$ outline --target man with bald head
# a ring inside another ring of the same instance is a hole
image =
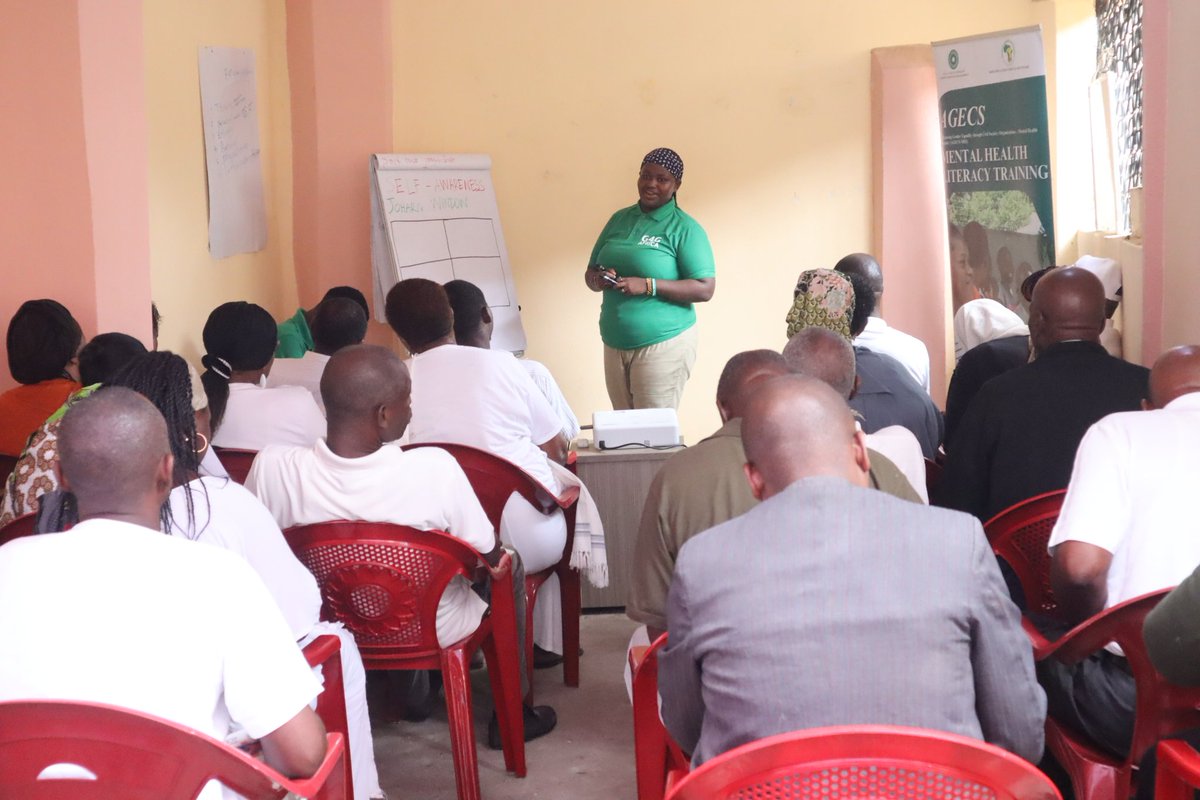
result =
[[[897,360],[926,392],[930,392],[930,360],[928,350],[924,343],[919,339],[889,326],[882,316],[882,306],[884,287],[882,269],[874,257],[865,253],[853,253],[842,258],[834,265],[834,270],[849,275],[853,274],[861,276],[870,287],[875,297],[874,308],[863,331],[855,337],[853,344],[871,351],[889,356]]]
[[[791,730],[841,724],[884,724],[918,726],[981,738],[1037,763],[1043,746],[1044,698],[1034,679],[1031,651],[979,523],[966,515],[903,501],[868,489],[869,455],[846,402],[821,380],[792,375],[766,380],[746,404],[742,426],[747,480],[759,504],[745,514],[691,538],[680,551],[668,601],[669,644],[659,659],[663,718],[667,728],[696,765],[747,742]]]
[[[261,579],[240,556],[217,547],[204,546],[160,533],[160,511],[173,485],[173,462],[164,419],[148,400],[127,388],[103,388],[70,407],[58,431],[60,483],[76,497],[80,521],[71,531],[18,539],[0,548],[0,700],[47,698],[107,703],[163,717],[223,740],[234,722],[260,741],[268,764],[291,776],[312,775],[325,754],[323,725],[309,704],[322,689],[295,644],[291,630]],[[218,790],[201,793],[206,798],[222,796]]]
[[[1030,341],[1035,361],[989,380],[971,400],[948,449],[944,475],[934,494],[935,503],[974,514],[982,520],[1038,494],[1066,488],[1079,443],[1090,426],[1110,413],[1137,410],[1147,391],[1148,370],[1110,356],[1098,342],[1105,323],[1105,294],[1099,279],[1083,269],[1070,267],[1049,271],[1034,287],[1030,312]]]
[[[677,554],[685,542],[699,532],[746,512],[757,503],[744,479],[742,469],[745,459],[740,437],[741,419],[746,403],[763,380],[789,373],[782,355],[772,350],[753,350],[736,354],[727,362],[717,383],[716,406],[722,426],[707,438],[674,455],[663,464],[650,485],[639,528],[625,613],[631,618],[646,625],[649,642],[666,630],[666,600]]]
[[[1063,509],[1050,538],[1052,586],[1068,623],[1076,623],[1127,599],[1180,584],[1200,563],[1200,540],[1193,526],[1196,460],[1200,447],[1200,346],[1182,346],[1165,352],[1153,366],[1143,411],[1114,413],[1091,426],[1080,444]],[[1038,668],[1050,702],[1050,713],[1119,756],[1127,753],[1133,725],[1135,693],[1129,669],[1121,655],[1106,651],[1070,667],[1051,661]]]
[[[798,331],[788,342],[782,352],[791,372],[822,380],[849,402],[856,394],[860,381],[856,371],[856,351],[845,338],[825,328],[814,326]],[[872,462],[871,474],[875,487],[905,499],[928,503],[925,475],[925,463],[920,443],[911,431],[900,425],[889,425],[865,436]]]
[[[439,448],[419,448],[407,452],[392,444],[402,436],[411,418],[411,382],[405,364],[387,348],[366,344],[343,348],[329,359],[320,384],[327,413],[328,435],[311,447],[271,446],[259,452],[245,484],[272,513],[281,528],[337,520],[361,520],[399,524],[426,530],[444,531],[477,550],[490,564],[497,564],[502,554],[492,527],[461,468],[452,456]],[[447,646],[476,631],[488,605],[458,576],[447,585],[438,606],[436,627],[440,645]],[[554,728],[554,710],[545,706],[526,710],[526,739],[541,735]]]

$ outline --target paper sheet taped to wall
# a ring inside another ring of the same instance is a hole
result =
[[[478,286],[483,292],[495,320],[492,347],[517,352],[525,351],[526,342],[490,173],[491,160],[487,155],[437,154],[377,154],[371,157],[372,223],[372,256],[375,286],[375,307],[377,319],[384,320],[383,306],[388,290],[401,279],[423,277],[442,283],[462,278]]]
[[[258,125],[254,54],[250,49],[214,47],[202,47],[199,56],[200,87],[208,185],[209,213],[209,248],[213,258],[224,258],[235,254],[262,250],[268,241]]]

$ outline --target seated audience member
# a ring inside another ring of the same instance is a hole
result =
[[[79,372],[83,388],[73,394],[34,432],[5,485],[3,500],[0,506],[0,528],[24,514],[35,513],[38,509],[38,499],[58,488],[58,478],[55,469],[58,459],[57,432],[63,416],[70,405],[95,391],[100,385],[109,383],[113,375],[130,360],[147,352],[143,344],[133,337],[122,333],[104,333],[96,336],[79,351]]]
[[[870,474],[871,486],[903,499],[928,504],[925,482],[925,464],[919,443],[910,431],[900,426],[890,426],[865,436],[871,463]],[[783,351],[783,357],[791,372],[824,381],[849,402],[857,390],[855,350],[846,339],[825,328],[815,326],[800,331],[789,340]]]
[[[923,506],[868,490],[868,455],[846,402],[823,382],[798,375],[765,381],[749,401],[741,423],[748,481],[760,503],[743,515],[693,537],[681,548],[668,599],[668,646],[660,655],[659,680],[664,724],[697,765],[736,746],[779,733],[828,725],[877,724],[916,726],[981,738],[1036,763],[1042,754],[1045,700],[1035,680],[1030,648],[979,523],[968,516]]]
[[[403,361],[384,347],[360,345],[342,349],[330,359],[321,383],[328,414],[328,436],[309,448],[268,447],[257,456],[247,480],[247,486],[264,503],[281,527],[345,519],[392,523],[449,533],[481,553],[490,564],[497,564],[502,554],[491,525],[461,468],[451,455],[434,447],[404,451],[390,443],[402,436],[411,416],[411,383]],[[437,636],[444,647],[473,634],[488,606],[461,576],[449,583],[437,607]],[[557,722],[552,708],[525,708],[526,739],[532,739],[549,732]],[[499,727],[492,723],[488,741],[499,747]],[[516,581],[520,609],[524,608],[523,579]],[[524,613],[517,620],[523,628]]]
[[[454,331],[456,344],[490,350],[494,323],[491,311],[482,292],[476,285],[464,280],[453,280],[444,285],[454,316]],[[578,421],[549,370],[541,363],[528,358],[521,358],[517,361],[528,373],[560,419],[564,436],[569,440],[577,436],[581,428]]]
[[[278,344],[275,350],[275,356],[279,358],[300,358],[307,352],[313,350],[315,345],[310,327],[320,304],[311,309],[297,309],[296,315],[278,324]],[[338,286],[328,290],[321,301],[337,297],[348,299],[356,303],[369,318],[370,310],[365,297],[360,290],[349,286]]]
[[[173,460],[165,423],[150,401],[125,388],[104,388],[73,405],[60,426],[62,484],[76,496],[81,522],[68,532],[21,538],[0,548],[0,700],[55,699],[107,703],[166,718],[222,740],[235,724],[262,742],[263,756],[272,767],[290,776],[311,776],[325,753],[324,725],[309,706],[321,689],[297,647],[283,617],[258,576],[241,558],[214,547],[203,547],[160,533],[160,511],[173,485]],[[87,668],[80,668],[79,654],[88,653]],[[201,797],[221,796],[219,791],[205,791]]]
[[[1029,326],[1035,361],[990,380],[975,394],[955,433],[935,499],[941,505],[971,513],[983,520],[1037,494],[1066,488],[1080,440],[1091,425],[1110,413],[1138,409],[1147,389],[1148,370],[1109,356],[1097,341],[1104,322],[1104,289],[1094,275],[1077,268],[1060,268],[1046,274],[1034,287]]]
[[[892,425],[900,425],[911,431],[920,444],[924,458],[934,458],[941,441],[941,415],[928,395],[894,358],[862,347],[855,347],[856,371],[859,379],[858,388],[850,406],[860,415],[862,427],[868,434]],[[874,296],[865,280],[856,273],[841,273],[830,270],[809,270],[802,273],[797,281],[793,306],[787,317],[789,337],[807,327],[817,326],[827,328],[851,340],[864,330],[874,304]]]
[[[210,404],[213,435],[212,444],[216,446],[257,451],[270,444],[310,446],[325,434],[325,419],[308,390],[295,386],[266,387],[265,382],[272,366],[277,326],[266,310],[254,304],[240,301],[222,304],[210,314],[203,330],[203,341],[206,352],[202,360],[205,370],[201,378]]]
[[[366,335],[368,324],[367,314],[359,304],[352,300],[342,297],[331,297],[321,302],[314,311],[311,326],[311,332],[314,348],[298,358],[275,358],[267,382],[268,387],[300,386],[308,390],[324,414],[324,407],[320,391],[321,377],[326,364],[331,356],[344,347],[361,343]]]
[[[680,548],[694,535],[742,514],[758,504],[743,473],[745,458],[740,435],[743,410],[762,381],[793,372],[793,367],[780,354],[769,350],[754,350],[736,354],[726,364],[718,382],[716,406],[723,425],[713,435],[667,459],[651,483],[639,526],[626,614],[646,626],[647,644],[666,631],[666,597]],[[876,453],[871,453],[872,465],[868,485],[913,501],[920,499],[895,467],[876,473]],[[839,341],[853,356],[849,343],[824,329],[813,328]],[[853,380],[852,356],[849,374]],[[887,460],[877,457],[881,465]]]
[[[853,345],[893,357],[903,366],[927,394],[930,390],[930,358],[925,344],[919,339],[889,326],[882,316],[882,304],[884,288],[882,270],[875,257],[864,253],[854,253],[844,257],[835,264],[834,270],[848,275],[857,274],[870,289],[874,297],[874,307],[861,333],[854,339]]]
[[[1090,427],[1080,443],[1063,508],[1050,538],[1052,587],[1067,623],[1076,624],[1107,608],[1143,594],[1175,586],[1200,565],[1200,540],[1185,522],[1191,515],[1195,452],[1200,448],[1200,348],[1187,346],[1168,351],[1153,365],[1145,411],[1110,414]],[[1121,757],[1128,753],[1133,725],[1136,687],[1122,654],[1107,650],[1069,667],[1051,659],[1039,664],[1039,678],[1047,693],[1050,715]]]
[[[1029,363],[1029,329],[1017,314],[993,300],[982,299],[967,302],[954,313],[956,364],[948,390],[945,415],[945,433],[946,451],[950,450],[952,437],[975,394],[989,379]]]
[[[164,417],[174,459],[173,488],[162,510],[162,530],[176,536],[232,551],[245,559],[260,577],[288,623],[294,640],[302,647],[323,633],[337,635],[340,640],[355,796],[360,800],[382,796],[377,774],[366,699],[365,672],[353,635],[339,624],[319,622],[321,599],[315,579],[293,554],[269,510],[244,487],[227,478],[201,475],[201,460],[211,437],[207,398],[183,358],[163,350],[137,357],[115,376],[111,385],[128,388],[148,398]]]
[[[1122,297],[1122,273],[1120,264],[1113,259],[1090,256],[1081,256],[1073,266],[1089,271],[1098,277],[1104,287],[1106,300],[1105,309],[1106,323],[1099,340],[1109,354],[1118,358],[1123,358],[1123,344],[1121,331],[1116,328],[1113,319]]]
[[[51,299],[25,301],[10,320],[7,332],[7,356],[11,375],[21,385],[0,394],[0,455],[17,456],[24,450],[31,434],[81,386],[77,381],[76,358],[82,342],[82,332],[77,322],[63,305]]]
[[[408,441],[458,443],[490,452],[515,464],[557,495],[562,489],[550,466],[550,461],[565,462],[567,442],[552,408],[511,353],[456,344],[453,329],[453,312],[443,286],[425,279],[415,278],[399,282],[387,293],[386,319],[411,355],[408,367],[412,383],[412,418],[408,430]],[[519,553],[527,573],[542,571],[561,560],[566,540],[566,523],[560,511],[546,517],[515,493],[503,511],[500,539]],[[541,649],[561,655],[561,602],[556,575],[551,577],[540,591],[534,614],[534,642]]]

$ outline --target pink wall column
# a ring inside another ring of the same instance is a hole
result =
[[[14,311],[24,300],[45,297],[59,300],[73,312],[88,337],[96,332],[95,279],[93,272],[93,223],[83,116],[79,15],[76,2],[7,3],[0,35],[0,103],[6,114],[0,132],[0,251],[4,255],[0,273],[0,334],[5,330]],[[0,347],[0,390],[13,385],[4,349]]]
[[[923,340],[929,350],[931,363],[931,392],[936,403],[943,405],[952,361],[946,232],[947,224],[935,72],[928,44],[874,49],[871,54],[872,148],[873,167],[873,250],[885,273],[883,315],[890,325]]]
[[[134,0],[55,0],[44,3],[7,3],[0,39],[0,104],[7,112],[0,134],[0,250],[5,256],[0,271],[0,331],[23,300],[44,297],[56,298],[70,309],[88,337],[105,330],[122,330],[149,341],[149,274],[146,140],[142,58],[141,3]],[[0,389],[11,385],[6,356],[0,348]]]
[[[371,153],[391,151],[393,144],[392,110],[393,106],[390,7],[388,0],[350,0],[333,4],[316,0],[289,0],[287,7],[288,66],[291,92],[294,200],[294,257],[300,303],[306,308],[317,302],[329,287],[341,284],[355,285],[371,298],[370,225],[368,163]]]
[[[1143,58],[1143,302],[1142,363],[1151,364],[1163,348],[1163,306],[1165,281],[1164,268],[1166,252],[1165,198],[1167,133],[1168,11],[1166,0],[1145,0],[1143,11],[1142,52]]]
[[[141,0],[80,0],[79,7],[84,126],[92,206],[96,320],[96,332],[119,331],[140,337],[147,346],[151,346],[151,290],[149,236],[149,173],[143,41],[143,10]]]

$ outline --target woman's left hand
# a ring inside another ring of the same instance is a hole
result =
[[[647,279],[639,277],[623,277],[618,279],[615,289],[620,292],[627,295],[645,295],[647,292],[647,287],[648,283]]]

